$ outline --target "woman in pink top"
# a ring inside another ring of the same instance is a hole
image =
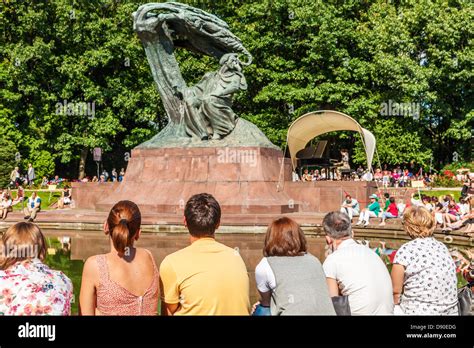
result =
[[[111,210],[107,220],[104,224],[104,233],[109,236],[111,249],[110,253],[89,257],[84,266],[80,296],[80,315],[156,315],[159,295],[159,278],[158,271],[152,255],[148,250],[134,247],[134,242],[140,237],[141,214],[137,205],[130,201],[120,201]]]

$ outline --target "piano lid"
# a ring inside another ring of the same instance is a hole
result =
[[[318,158],[322,158],[328,142],[327,140],[322,140],[317,142],[315,146],[310,146],[305,148],[301,150],[296,153],[296,158],[299,159],[307,159]]]

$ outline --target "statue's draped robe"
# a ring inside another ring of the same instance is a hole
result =
[[[234,128],[236,123],[237,117],[232,108],[232,95],[239,90],[243,90],[247,89],[246,79],[241,72],[227,70],[223,71],[222,69],[217,72],[207,73],[199,83],[189,89],[185,94],[186,106],[189,110],[185,114],[186,133],[191,134],[200,134],[209,136],[217,134],[222,137],[230,133]],[[199,100],[199,104],[192,105]]]

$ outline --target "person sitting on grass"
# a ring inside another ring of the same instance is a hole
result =
[[[4,197],[0,203],[0,211],[1,219],[4,220],[6,219],[8,212],[12,210],[12,200],[10,195],[8,192],[2,196]]]
[[[292,219],[285,217],[281,217],[270,224],[267,230],[263,252],[264,257],[256,267],[255,273],[257,289],[261,299],[254,306],[255,310],[253,314],[257,316],[259,312],[264,312],[260,315],[335,315],[334,307],[330,297],[326,283],[326,278],[320,262],[316,257],[307,252],[307,242],[304,234],[299,225]]]
[[[25,215],[24,219],[28,219],[29,223],[30,222],[34,221],[38,212],[40,211],[41,207],[41,198],[37,195],[36,191],[35,193],[34,191],[28,200],[27,206],[24,209],[24,215]]]
[[[161,310],[162,315],[249,315],[250,311],[249,292],[249,279],[246,266],[238,250],[225,246],[215,240],[215,232],[220,225],[221,209],[219,204],[211,194],[201,193],[191,197],[186,204],[184,211],[184,223],[190,234],[190,245],[165,257],[160,266],[161,294],[162,299]]]
[[[446,245],[436,240],[433,235],[436,224],[433,215],[424,207],[414,206],[407,209],[404,215],[404,228],[406,232],[413,240],[401,246],[396,253],[391,273],[394,303],[396,304],[394,314],[407,315],[458,315],[458,306],[456,266]]]
[[[71,302],[73,298],[73,286],[71,280],[60,271],[52,270],[43,262],[46,256],[46,244],[45,239],[39,227],[31,222],[19,222],[9,228],[2,236],[0,246],[4,252],[0,256],[0,315],[61,315],[66,316],[71,314]]]
[[[359,220],[356,225],[360,225],[360,224],[364,223],[364,227],[369,225],[369,221],[370,217],[378,217],[378,215],[380,211],[380,204],[379,204],[377,195],[373,194],[369,197],[370,201],[367,207],[368,208],[363,209],[361,213],[360,214]]]
[[[151,252],[146,249],[134,247],[134,242],[140,238],[141,214],[139,208],[135,203],[126,200],[117,202],[112,208],[104,225],[104,232],[108,236],[110,247],[110,253],[89,257],[84,265],[80,295],[80,315],[157,315],[159,291],[159,277],[158,270]]]
[[[387,208],[387,210],[382,213],[382,220],[379,226],[384,226],[385,224],[385,220],[388,218],[397,218],[399,213],[397,205],[395,202],[395,198],[394,197],[390,197],[388,203],[389,201],[389,204]]]

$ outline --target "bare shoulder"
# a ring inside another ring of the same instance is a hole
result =
[[[153,260],[155,260],[155,259],[152,252],[149,250],[145,248],[136,248],[137,252],[137,254],[140,258],[148,260],[150,257],[150,255]]]
[[[94,256],[89,257],[86,261],[84,265],[83,272],[83,276],[91,277],[93,278],[98,277],[98,272],[97,261],[98,255],[94,255]]]

